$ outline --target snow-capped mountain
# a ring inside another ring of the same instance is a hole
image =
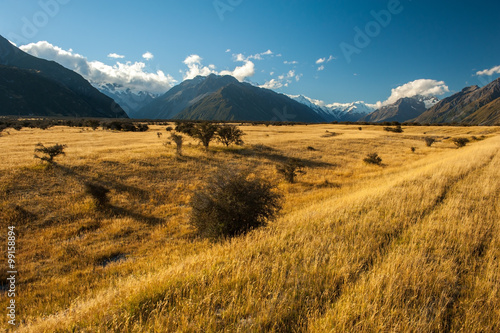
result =
[[[306,105],[328,121],[356,121],[374,111],[376,108],[361,101],[350,103],[338,103],[326,104],[322,101],[313,99],[302,95],[287,95],[291,98],[302,104]]]
[[[425,111],[439,102],[438,98],[434,96],[425,96],[417,95],[415,96],[402,98],[392,104],[386,105],[360,119],[360,121],[367,122],[405,122],[410,121],[425,112]]]
[[[139,109],[152,102],[153,100],[162,95],[143,91],[134,91],[130,89],[117,84],[93,84],[99,91],[115,100],[115,102],[121,106],[130,117],[134,117]]]

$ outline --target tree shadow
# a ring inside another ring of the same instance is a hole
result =
[[[245,148],[237,150],[228,150],[224,153],[228,153],[241,156],[252,156],[267,160],[272,162],[279,163],[285,163],[292,158],[302,165],[306,167],[313,168],[331,168],[339,165],[327,162],[320,161],[316,161],[309,159],[300,158],[292,157],[288,156],[273,148],[269,147],[265,147],[265,149],[255,149]]]

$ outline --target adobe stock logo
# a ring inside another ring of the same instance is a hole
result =
[[[50,20],[59,14],[61,6],[67,4],[72,0],[41,0],[37,2],[41,10],[36,11],[30,18],[25,16],[21,18],[23,24],[21,30],[21,35],[14,33],[9,33],[7,36],[9,40],[19,45],[24,44],[28,44],[30,39],[34,38],[38,33],[38,32],[49,24]]]
[[[370,13],[374,20],[368,22],[363,29],[362,29],[357,26],[354,28],[355,34],[352,44],[344,42],[340,43],[340,48],[348,64],[352,62],[352,56],[355,54],[359,54],[370,45],[373,39],[379,36],[382,31],[382,29],[388,27],[392,21],[393,17],[402,13],[404,8],[399,0],[388,0],[387,8],[379,11],[372,10]]]
[[[214,0],[213,3],[214,8],[218,15],[220,20],[224,22],[224,16],[227,12],[231,12],[243,2],[243,0]]]

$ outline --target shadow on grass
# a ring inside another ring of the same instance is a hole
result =
[[[268,160],[272,162],[279,163],[286,163],[292,157],[284,155],[281,152],[270,147],[260,145],[251,149],[252,148],[233,149],[224,151],[225,153],[237,155],[242,156],[251,156],[260,158]],[[306,167],[313,168],[330,168],[338,166],[338,165],[331,163],[301,158],[297,158],[293,157],[296,161]]]

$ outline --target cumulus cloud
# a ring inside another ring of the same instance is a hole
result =
[[[124,55],[120,55],[116,53],[111,53],[106,57],[116,59],[122,59],[126,57]]]
[[[90,61],[85,57],[76,53],[71,50],[66,51],[45,41],[36,43],[32,43],[21,47],[22,50],[34,56],[55,61],[64,66],[78,73],[96,86],[106,84],[115,84],[124,88],[128,88],[134,92],[145,91],[152,93],[160,94],[169,90],[176,82],[170,75],[166,75],[160,69],[155,73],[146,72],[146,64],[141,62],[128,62],[124,63],[118,62],[115,65],[111,66],[98,61]]]
[[[320,67],[319,66],[317,70],[319,71],[323,71],[325,68],[324,64],[323,66],[322,64]]]
[[[486,69],[482,71],[479,71],[475,74],[478,76],[491,76],[495,74],[500,74],[500,66],[497,66],[490,69]]]
[[[284,61],[283,63],[287,65],[294,65],[298,64],[298,61]]]
[[[212,65],[208,66],[202,66],[202,58],[198,55],[194,54],[187,57],[183,62],[189,69],[184,73],[184,80],[192,79],[198,76],[207,76],[212,73],[215,73],[214,68],[216,67]]]
[[[233,60],[236,62],[243,62],[243,65],[237,67],[233,70],[224,70],[219,72],[215,70],[217,68],[213,65],[205,66],[201,64],[203,59],[198,55],[194,54],[189,56],[183,62],[187,65],[188,69],[184,74],[184,80],[191,79],[197,76],[207,76],[211,74],[226,75],[230,75],[234,77],[240,81],[244,81],[245,79],[254,75],[255,73],[255,64],[247,58],[245,58],[242,54],[238,54],[233,56]]]
[[[142,57],[146,60],[151,60],[155,57],[154,56],[151,52],[147,52],[143,54]]]
[[[390,97],[386,101],[382,102],[377,102],[377,106],[382,106],[392,104],[396,102],[400,99],[406,97],[412,97],[417,95],[428,96],[439,96],[449,92],[449,88],[444,81],[439,81],[428,79],[420,79],[418,80],[412,81],[403,85],[393,89]]]

